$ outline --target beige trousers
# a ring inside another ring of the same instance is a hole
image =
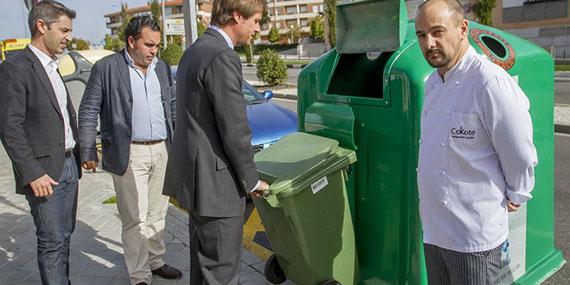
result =
[[[151,283],[152,277],[151,270],[157,269],[165,264],[162,257],[165,252],[163,237],[165,226],[165,220],[168,204],[168,197],[162,194],[167,158],[166,144],[164,142],[154,145],[141,145],[131,144],[129,164],[125,174],[121,176],[112,174],[117,198],[117,205],[122,223],[122,240],[125,260],[131,283],[136,284],[142,282]]]

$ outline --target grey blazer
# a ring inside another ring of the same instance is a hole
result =
[[[46,174],[56,181],[61,177],[65,156],[65,141],[63,116],[60,110],[56,95],[49,78],[41,62],[29,48],[25,48],[23,52],[15,57],[6,61],[0,65],[0,137],[7,153],[12,162],[16,185],[16,192],[20,194],[32,194],[29,183]],[[74,138],[77,142],[77,129],[76,116],[69,93],[67,99],[67,109]],[[77,164],[79,177],[81,177],[81,172],[79,160],[79,143],[76,144],[74,150]]]
[[[81,161],[98,161],[96,149],[96,136],[97,118],[100,117],[100,133],[102,148],[102,168],[117,175],[123,175],[126,171],[129,161],[132,127],[131,121],[132,111],[132,94],[128,64],[124,56],[125,50],[118,53],[108,56],[100,60],[94,65],[79,107],[79,141],[82,146],[81,153]],[[165,62],[159,59],[155,70],[161,86],[162,99],[168,133],[167,143],[171,138],[174,131],[175,105],[175,94],[171,83],[169,67]]]
[[[202,37],[186,50],[178,67],[177,80],[177,109],[179,110],[176,123],[177,128],[171,148],[166,173],[164,194],[176,198],[181,206],[202,216],[217,217],[233,217],[244,214],[245,204],[245,194],[253,188],[258,180],[251,143],[251,132],[248,123],[244,98],[242,92],[242,73],[240,59],[236,52],[229,48],[221,34],[209,28]]]

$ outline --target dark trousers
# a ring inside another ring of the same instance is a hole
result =
[[[190,263],[191,268],[190,277],[190,284],[195,285],[239,285],[242,245],[242,237],[244,216],[219,218],[200,216],[190,212]]]
[[[36,228],[37,244],[37,253],[38,263],[42,284],[53,284],[57,285],[70,284],[69,277],[69,270],[70,238],[75,227],[77,203],[78,185],[78,179],[77,166],[73,155],[65,159],[64,166],[58,185],[53,187],[53,194],[49,197],[36,197],[33,195],[26,195],[31,211]]]
[[[502,244],[495,248],[487,251],[466,253],[450,250],[429,244],[424,244],[424,249],[428,279],[428,284],[433,285],[450,285],[454,284],[471,285],[494,285],[499,273],[500,265]]]

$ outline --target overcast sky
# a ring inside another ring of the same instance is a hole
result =
[[[131,7],[143,5],[149,1],[147,0],[58,0],[68,7],[76,10],[77,14],[76,18],[73,22],[73,31],[72,36],[89,40],[92,43],[100,43],[104,38],[105,34],[110,33],[110,30],[106,28],[106,19],[103,15],[120,10],[121,1]],[[27,25],[28,12],[24,4],[24,0],[0,0],[0,39],[13,38],[30,37],[29,29]]]

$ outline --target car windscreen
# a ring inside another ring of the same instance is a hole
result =
[[[264,97],[252,86],[247,83],[243,82],[245,83],[242,86],[242,91],[247,104],[253,104],[260,103],[265,101]]]

